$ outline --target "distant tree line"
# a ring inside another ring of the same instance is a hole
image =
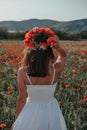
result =
[[[5,40],[3,39],[10,40],[23,40],[24,38],[25,32],[18,31],[18,30],[13,32],[9,32],[7,29],[7,28],[4,27],[0,27],[0,40]]]
[[[87,39],[87,30],[81,31],[78,33],[70,33],[58,30],[56,30],[52,28],[51,28],[56,34],[57,35],[59,36],[60,40],[78,40]]]
[[[57,35],[59,36],[60,40],[78,40],[87,39],[87,30],[82,31],[78,33],[69,33],[61,31],[56,30],[53,28],[51,28],[56,34]],[[26,32],[28,31],[24,32],[18,31],[13,32],[9,32],[7,29],[7,28],[4,27],[0,27],[0,40],[6,39],[9,40],[23,40]]]

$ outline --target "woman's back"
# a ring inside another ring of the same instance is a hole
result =
[[[25,83],[25,84],[29,85],[27,84],[40,85],[48,85],[53,84],[57,82],[58,82],[59,79],[63,68],[65,63],[66,57],[64,57],[58,56],[57,62],[53,63],[50,63],[48,70],[49,68],[49,75],[48,75],[44,77],[37,77],[29,76],[27,73],[28,70],[26,68],[20,67],[18,71],[19,75],[18,73],[19,77],[20,79],[20,76],[22,80],[23,79]]]
[[[18,78],[17,76],[18,82],[18,87],[19,93],[17,102],[16,113],[16,120],[13,127],[13,130],[66,130],[66,126],[64,118],[59,106],[58,102],[54,96],[54,91],[55,93],[56,86],[65,63],[66,58],[66,54],[64,50],[55,43],[59,40],[57,39],[55,35],[50,29],[46,28],[37,28],[35,29],[30,31],[26,34],[24,42],[26,43],[29,48],[27,50],[24,57],[23,62],[23,66],[18,69]],[[58,51],[60,55],[56,58],[54,54],[52,46]]]

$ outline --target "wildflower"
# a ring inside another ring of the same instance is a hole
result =
[[[4,72],[4,70],[0,70],[0,73]]]
[[[79,88],[82,84],[83,83],[78,83],[78,86]]]
[[[84,100],[87,101],[87,96],[84,96]]]
[[[6,126],[6,124],[5,123],[1,123],[0,126],[3,130]]]
[[[70,84],[66,83],[66,88],[71,88],[73,86]]]
[[[77,90],[77,89],[75,89],[74,91],[76,94]]]
[[[7,92],[9,95],[13,93],[13,92],[14,91],[10,90]]]
[[[8,86],[7,89],[8,91],[12,89],[11,86]]]
[[[73,68],[72,71],[74,74],[76,72],[77,68]]]
[[[82,71],[85,72],[83,71],[87,71],[87,67],[83,67]]]
[[[80,105],[83,105],[84,103],[81,99],[79,102]]]
[[[77,88],[77,92],[80,92],[81,90],[81,88]]]
[[[75,73],[71,75],[74,77],[76,77],[78,75]]]
[[[87,88],[87,86],[85,85],[81,86],[84,88]]]

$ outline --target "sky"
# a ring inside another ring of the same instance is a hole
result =
[[[0,0],[0,21],[7,21],[11,20],[14,21],[18,21],[30,19],[36,18],[39,19],[48,19],[60,21],[69,21],[74,20],[87,18],[87,0]]]

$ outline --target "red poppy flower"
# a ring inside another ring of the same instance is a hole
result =
[[[52,29],[47,28],[45,28],[45,32],[51,36],[54,36],[56,34],[52,31],[50,30]]]
[[[9,95],[13,94],[13,92],[14,91],[10,90],[7,92]]]
[[[4,72],[4,70],[0,70],[0,73]]]
[[[5,123],[1,123],[0,126],[3,130],[6,126],[6,124]]]
[[[78,75],[75,73],[73,73],[72,76],[75,77]]]
[[[11,90],[11,86],[9,86],[8,85],[7,90]]]
[[[77,88],[77,92],[80,92],[81,90],[81,88]]]
[[[52,45],[56,44],[56,42],[54,38],[52,37],[51,37],[47,39],[47,44],[50,45],[51,44]]]
[[[87,101],[87,96],[84,96],[84,100]]]
[[[79,102],[80,105],[84,104],[84,103],[81,99]]]

